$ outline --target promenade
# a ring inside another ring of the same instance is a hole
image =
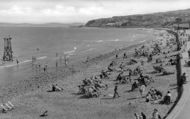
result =
[[[190,49],[190,42],[187,43],[187,47],[185,51],[185,52],[182,53],[182,57],[183,57],[181,61],[182,69],[182,73],[185,72],[187,77],[187,83],[183,85],[183,90],[182,95],[179,101],[176,106],[173,110],[169,115],[167,118],[168,119],[190,119],[190,67],[186,66],[185,61],[188,61],[189,60],[188,55],[188,49]]]

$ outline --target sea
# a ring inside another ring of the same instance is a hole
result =
[[[76,27],[29,27],[10,26],[6,27],[0,27],[0,58],[2,59],[3,54],[4,50],[4,42],[3,38],[11,36],[12,40],[11,39],[12,46],[14,59],[18,59],[20,63],[19,64],[21,68],[22,65],[30,63],[32,61],[32,57],[36,57],[37,59],[42,61],[46,59],[46,65],[51,60],[56,59],[56,57],[62,57],[66,56],[74,61],[80,60],[84,60],[88,57],[95,57],[102,54],[118,49],[130,46],[136,44],[145,42],[147,40],[151,40],[155,38],[154,31],[153,29],[133,28],[128,29],[126,28],[92,28],[84,27],[80,28]],[[5,82],[10,82],[17,79],[21,78],[23,72],[16,69],[17,65],[15,61],[9,63],[5,63],[0,65],[0,83]],[[25,66],[25,72],[27,70]]]

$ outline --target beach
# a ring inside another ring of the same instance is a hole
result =
[[[1,87],[0,89],[1,99],[3,103],[9,100],[17,107],[12,111],[2,115],[2,118],[19,119],[21,118],[26,119],[38,119],[40,114],[47,109],[49,115],[45,118],[52,119],[60,119],[64,118],[69,119],[84,119],[92,118],[96,119],[101,118],[108,119],[116,119],[133,118],[135,112],[144,111],[147,115],[152,113],[153,108],[157,108],[160,112],[162,116],[165,116],[170,109],[172,105],[159,105],[157,104],[153,105],[144,103],[144,98],[139,98],[139,93],[135,91],[131,93],[126,92],[132,88],[128,85],[123,85],[119,86],[119,90],[121,97],[113,100],[108,96],[113,93],[114,86],[112,82],[116,77],[118,73],[113,73],[110,78],[110,80],[105,80],[109,87],[108,90],[102,93],[101,97],[89,99],[81,99],[79,95],[75,95],[78,91],[78,86],[84,78],[88,78],[93,75],[99,74],[102,69],[106,70],[106,66],[114,59],[117,53],[119,56],[118,63],[122,62],[122,54],[126,52],[128,57],[132,57],[135,49],[143,44],[147,44],[157,37],[155,34],[159,34],[161,31],[147,30],[143,30],[151,36],[139,35],[135,35],[139,33],[134,32],[134,36],[130,34],[129,36],[139,41],[137,42],[134,40],[124,43],[121,38],[116,38],[104,40],[96,40],[91,44],[84,44],[88,47],[93,44],[96,46],[81,51],[75,46],[71,47],[69,51],[64,51],[60,52],[57,50],[52,50],[51,49],[48,55],[44,53],[49,51],[41,51],[42,54],[36,53],[38,59],[36,63],[42,65],[40,71],[35,71],[32,67],[30,56],[23,55],[24,57],[19,56],[21,60],[21,65],[10,64],[1,66],[1,73],[10,73],[9,75],[5,75],[1,81]],[[161,89],[165,95],[164,91],[171,90],[173,97],[173,101],[174,103],[177,96],[177,92],[175,89],[176,81],[175,74],[167,76],[158,76],[153,74],[149,74],[156,80],[149,88],[152,86]],[[55,54],[57,51],[60,57],[64,53],[73,53],[76,55],[70,55],[68,67],[64,65],[64,61],[58,61]],[[51,88],[51,83],[56,83],[63,88],[63,92],[48,92]],[[152,64],[147,63],[144,70],[147,74],[152,71]],[[48,64],[47,72],[44,72],[42,67],[47,64]],[[175,72],[175,67],[169,67],[167,69]],[[58,67],[56,69],[55,65],[56,61],[58,62]],[[93,48],[97,49],[99,50],[93,50]],[[139,32],[142,32],[141,28]],[[87,62],[87,57],[89,57]]]

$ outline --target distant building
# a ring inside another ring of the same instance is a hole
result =
[[[187,29],[190,29],[190,23],[179,23],[181,24],[174,23],[173,26],[174,29],[185,29],[183,30]]]

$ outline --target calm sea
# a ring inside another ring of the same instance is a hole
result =
[[[134,29],[127,29],[111,28],[107,29],[97,28],[76,28],[54,27],[0,27],[0,55],[2,58],[3,52],[3,38],[9,35],[12,37],[12,45],[15,58],[18,58],[21,64],[26,64],[31,62],[31,57],[34,56],[38,57],[40,59],[50,59],[56,57],[56,52],[60,56],[67,54],[72,59],[78,60],[86,58],[87,56],[94,57],[104,53],[112,51],[115,49],[126,47],[135,44],[142,42],[146,40],[150,40],[154,38],[153,32],[152,30]],[[31,70],[27,67],[19,66],[19,70],[17,70],[15,61],[13,64],[11,64],[0,66],[0,81],[2,85],[5,83],[9,83],[20,79],[27,78],[27,75],[24,75],[24,73]]]
[[[0,27],[0,55],[2,58],[3,52],[3,38],[9,35],[13,38],[12,40],[12,44],[14,55],[14,57],[19,59],[23,61],[24,60],[31,59],[32,56],[51,57],[55,57],[56,52],[60,55],[66,54],[73,55],[78,55],[83,56],[89,54],[91,55],[94,54],[107,52],[114,49],[128,46],[135,43],[142,42],[145,40],[153,38],[153,34],[148,30],[136,29],[119,29],[111,28],[113,29],[90,28],[75,28],[55,27]]]

